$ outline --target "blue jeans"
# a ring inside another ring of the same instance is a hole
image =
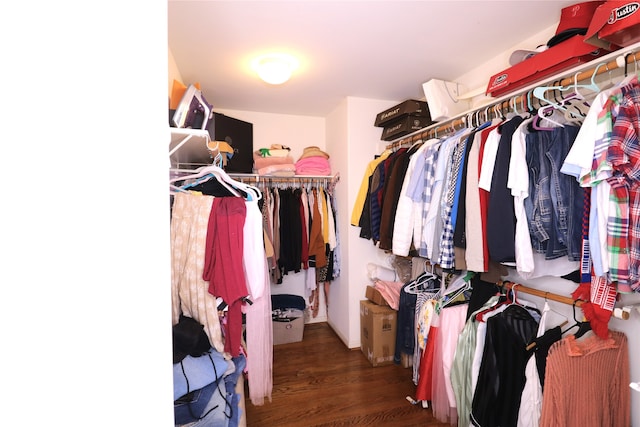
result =
[[[400,290],[399,306],[397,316],[396,343],[395,342],[394,363],[400,365],[402,354],[409,355],[413,355],[414,350],[415,318],[415,313],[417,294],[406,293],[404,285]]]
[[[532,133],[526,136],[526,157],[529,170],[529,196],[524,202],[533,248],[539,253],[544,253],[546,259],[554,259],[566,255],[571,262],[580,260],[582,234],[581,227],[583,200],[583,190],[574,177],[560,173],[561,166],[578,133],[579,127],[568,126]]]
[[[440,287],[440,281],[438,277],[425,280],[422,275],[417,278],[407,283],[401,288],[397,318],[396,341],[395,345],[394,360],[394,364],[401,364],[401,360],[402,354],[413,356],[415,347],[415,319],[416,307],[418,299],[417,292],[436,292]],[[422,284],[411,293],[404,290],[409,284],[420,283]]]

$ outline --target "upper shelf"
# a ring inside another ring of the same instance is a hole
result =
[[[211,140],[208,130],[178,128],[170,127],[171,139],[169,145],[169,153],[170,163],[172,168],[195,168],[206,165],[211,165],[212,159],[208,145]]]

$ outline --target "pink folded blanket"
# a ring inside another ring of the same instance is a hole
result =
[[[310,157],[303,158],[295,162],[296,174],[301,175],[331,175],[331,168],[328,160],[321,156],[312,156]]]
[[[253,154],[254,164],[254,169],[257,170],[270,166],[276,165],[287,164],[292,164],[295,162],[291,156],[279,157],[275,156],[263,157],[258,153],[254,152]]]
[[[296,173],[296,169],[294,164],[290,163],[288,164],[272,165],[261,168],[257,170],[258,175],[273,176],[294,176]]]

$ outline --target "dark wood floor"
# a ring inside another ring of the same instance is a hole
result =
[[[364,425],[375,426],[450,426],[433,419],[431,410],[409,404],[405,396],[415,396],[415,386],[412,381],[412,369],[396,365],[372,367],[359,349],[353,350],[348,349],[327,323],[305,324],[303,342],[274,346],[273,386],[272,401],[256,407],[247,399],[246,404],[247,427],[277,427],[344,426]]]

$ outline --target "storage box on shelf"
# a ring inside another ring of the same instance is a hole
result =
[[[607,1],[596,9],[585,37],[586,41],[591,44],[607,49],[614,50],[612,46],[626,47],[638,42],[640,42],[640,4],[636,1]]]
[[[585,38],[581,36],[576,36],[537,54],[494,75],[490,78],[485,94],[495,97],[510,93],[525,86],[542,80],[547,77],[568,69],[580,64],[589,62],[608,53],[607,49],[599,48],[585,42]]]
[[[376,115],[374,126],[379,127],[386,127],[389,123],[402,117],[408,116],[425,117],[431,119],[427,102],[416,100],[407,100]]]
[[[428,126],[433,123],[427,103],[423,101],[413,100],[407,100],[378,114],[375,119],[374,126],[383,127],[381,139],[387,141],[399,138],[410,133]]]
[[[388,123],[383,129],[381,140],[390,141],[401,137],[418,130],[425,128],[433,123],[431,119],[427,117],[416,116],[408,115]]]

